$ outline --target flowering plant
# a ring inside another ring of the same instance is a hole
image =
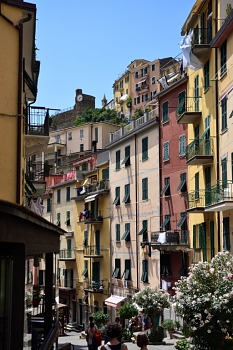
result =
[[[184,350],[189,349],[189,345],[190,345],[188,341],[186,340],[188,339],[182,339],[178,341],[177,342],[175,345],[175,349],[182,350]]]
[[[150,317],[152,324],[154,331],[156,326],[155,321],[155,316],[160,315],[163,311],[164,308],[169,308],[170,306],[169,298],[169,294],[165,292],[157,287],[155,288],[146,288],[135,294],[133,298],[136,303],[139,307],[143,309],[144,314]]]
[[[173,306],[174,310],[182,316],[196,349],[222,349],[225,341],[226,334],[232,335],[233,331],[232,327],[233,319],[233,258],[229,252],[220,252],[209,262],[201,262],[191,267],[188,277],[183,277],[176,284],[174,288],[176,292]]]

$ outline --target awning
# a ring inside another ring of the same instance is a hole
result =
[[[105,300],[105,304],[109,306],[116,307],[117,307],[119,303],[121,303],[124,299],[125,301],[126,297],[122,297],[115,295],[111,295],[110,297]]]
[[[120,97],[121,102],[122,101],[126,101],[128,98],[128,94],[126,94]]]
[[[99,194],[96,194],[89,196],[85,198],[85,203],[90,202],[95,200],[98,195]]]
[[[168,79],[167,78],[167,83],[169,83],[176,79],[177,79],[180,74],[179,73],[173,76]]]

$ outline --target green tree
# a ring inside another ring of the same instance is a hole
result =
[[[119,309],[119,317],[122,319],[129,319],[133,317],[138,315],[138,310],[136,306],[131,302],[127,302],[129,303],[126,303],[122,306]]]
[[[118,116],[117,112],[114,110],[103,108],[93,108],[87,107],[84,111],[82,115],[77,117],[74,122],[75,127],[76,126],[82,124],[93,122],[104,122],[113,123],[115,124],[126,123],[126,121],[124,117],[123,118]]]
[[[97,326],[99,328],[102,326],[100,325],[104,325],[109,317],[109,316],[102,311],[98,311],[92,314],[94,321],[94,322]]]

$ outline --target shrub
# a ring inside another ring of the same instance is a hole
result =
[[[138,311],[136,307],[133,303],[129,302],[120,307],[118,313],[119,311],[119,317],[122,319],[129,319],[133,317],[138,315]]]
[[[148,338],[150,343],[162,342],[164,338],[164,330],[161,326],[157,326],[156,328],[155,326],[155,331],[152,332],[148,334]]]
[[[184,350],[189,349],[189,346],[190,344],[187,339],[182,339],[176,342],[178,343],[175,344],[175,348],[178,350]]]
[[[174,321],[170,319],[167,319],[163,321],[162,324],[163,329],[168,330],[166,331],[171,331],[175,329],[175,325]]]
[[[101,311],[98,311],[92,315],[94,320],[94,323],[97,325],[98,329],[101,325],[101,324],[105,324],[106,322],[109,317],[109,316]]]

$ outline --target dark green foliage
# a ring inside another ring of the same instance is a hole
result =
[[[129,302],[127,303],[126,303],[122,306],[119,309],[119,317],[122,319],[129,319],[133,317],[138,315],[138,311],[135,305],[132,304],[134,303]]]
[[[164,330],[161,326],[157,326],[154,331],[148,334],[148,338],[150,343],[162,342],[164,338]]]
[[[87,123],[96,122],[105,122],[115,124],[122,124],[126,123],[126,121],[124,117],[118,115],[118,113],[114,110],[112,110],[104,108],[93,108],[87,107],[82,115],[77,117],[74,122],[75,126]]]

